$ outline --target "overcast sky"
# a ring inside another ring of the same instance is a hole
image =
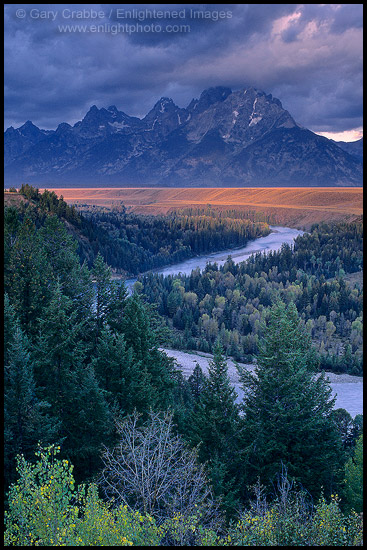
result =
[[[74,123],[82,118],[93,103],[99,108],[113,105],[130,115],[143,117],[161,96],[171,97],[178,106],[185,107],[207,87],[222,85],[235,90],[253,86],[278,98],[299,124],[319,133],[338,139],[353,140],[362,137],[362,4],[227,4],[87,4],[5,4],[5,126],[19,126],[29,119],[44,129],[55,129],[60,122]]]

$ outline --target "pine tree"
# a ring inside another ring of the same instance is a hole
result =
[[[135,293],[126,300],[121,326],[127,347],[132,349],[136,375],[135,380],[132,381],[132,387],[135,387],[136,395],[144,411],[148,412],[150,407],[154,410],[165,410],[172,404],[174,383],[173,370],[173,361],[164,353],[158,350],[155,336],[150,324],[148,312],[140,296]],[[144,394],[147,396],[145,401]]]
[[[208,376],[196,407],[189,420],[189,427],[187,431],[187,436],[193,445],[199,445],[199,456],[201,461],[208,462],[211,480],[215,494],[222,497],[227,514],[231,517],[238,505],[236,485],[236,479],[240,469],[237,458],[238,454],[238,437],[240,429],[239,410],[236,400],[237,396],[228,376],[228,369],[221,343],[217,339],[214,349],[214,358],[209,364]]]
[[[111,269],[104,261],[100,253],[98,253],[91,271],[95,286],[95,309],[96,331],[96,336],[98,339],[98,336],[106,319],[110,297],[111,273]]]
[[[111,444],[113,440],[113,419],[112,410],[108,405],[106,393],[100,388],[92,366],[85,366],[79,363],[74,371],[69,373],[67,388],[63,404],[63,426],[65,437],[63,444],[63,451],[68,456],[75,466],[77,479],[89,479],[95,475],[101,464],[100,457],[103,445]]]
[[[363,512],[363,434],[361,434],[358,439],[355,448],[353,456],[348,460],[345,466],[345,481],[344,479],[345,486],[344,493],[346,502],[345,507],[348,512],[353,509],[358,513]]]
[[[245,397],[243,404],[244,422],[243,439],[244,459],[246,466],[247,484],[255,483],[259,475],[263,484],[269,486],[283,465],[287,467],[289,475],[294,478],[316,497],[322,485],[326,491],[332,491],[335,475],[340,467],[341,453],[341,444],[332,415],[335,398],[331,398],[331,388],[323,373],[315,377],[315,363],[309,335],[300,323],[295,305],[291,303],[288,308],[280,301],[271,308],[269,323],[265,329],[254,374],[242,370],[241,375]]]
[[[48,301],[50,293],[48,284],[50,273],[50,268],[48,265],[46,255],[34,224],[30,217],[26,216],[17,234],[17,236],[10,252],[5,283],[5,288],[21,323],[21,327],[26,331],[27,335],[32,335],[36,333],[37,329],[37,321]]]
[[[16,324],[7,352],[4,376],[4,423],[5,427],[4,436],[5,473],[6,483],[10,482],[14,473],[14,457],[21,452],[27,456],[34,452],[37,442],[48,443],[53,442],[58,430],[58,421],[50,416],[50,404],[40,400],[36,394],[36,386],[33,373],[33,364],[30,357],[28,338],[23,333],[18,324]]]
[[[137,375],[134,361],[132,347],[127,351],[125,340],[123,334],[115,333],[107,326],[102,328],[99,338],[95,356],[92,362],[100,387],[106,391],[109,396],[109,401],[112,403],[116,402],[121,412],[132,411],[135,407],[131,405],[135,401],[135,396],[131,386],[134,382],[133,378]]]
[[[99,453],[102,443],[109,441],[112,430],[112,418],[105,392],[100,388],[92,365],[87,365],[87,356],[85,343],[80,336],[84,330],[84,323],[77,320],[77,313],[71,299],[63,294],[60,282],[58,281],[52,298],[44,316],[40,321],[40,335],[35,344],[34,357],[38,385],[43,397],[51,403],[53,412],[60,422],[59,437],[63,439],[63,449],[74,462],[79,474],[84,470],[90,476],[99,465]]]
[[[4,263],[5,283],[8,275],[9,262],[11,251],[16,241],[19,229],[20,223],[18,211],[15,207],[6,207],[4,210]]]
[[[110,294],[108,306],[107,311],[106,321],[111,328],[116,331],[120,332],[122,329],[122,320],[126,303],[126,299],[128,294],[124,281],[112,281],[110,287]]]
[[[197,363],[191,375],[189,376],[188,381],[192,394],[195,400],[198,401],[204,389],[205,385],[205,376],[199,364]]]
[[[39,231],[39,235],[42,241],[43,249],[47,257],[47,261],[52,271],[52,277],[55,282],[58,279],[65,294],[71,297],[74,292],[74,287],[79,273],[80,267],[78,257],[76,253],[77,243],[68,233],[64,224],[56,215],[50,215],[46,217],[44,224]]]
[[[9,348],[14,339],[15,329],[20,327],[19,321],[14,309],[14,308],[10,302],[9,296],[6,292],[4,295],[4,364],[7,365],[9,360]]]
[[[135,293],[127,299],[121,326],[122,331],[124,335],[127,346],[132,348],[134,352],[134,357],[138,362],[147,358],[150,350],[153,348],[155,342],[153,334],[150,328],[148,315],[141,298],[138,294]]]
[[[76,251],[77,247],[77,242],[68,233],[64,223],[58,219],[56,215],[47,216],[44,224],[39,231],[42,247],[46,255],[48,265],[51,270],[50,279],[52,286],[60,285],[63,294],[72,300],[73,306],[76,316],[79,321],[84,321],[85,334],[83,336],[84,340],[90,338],[90,334],[93,325],[92,318],[94,291],[90,273],[85,262],[81,267]]]
[[[35,341],[34,353],[36,381],[46,399],[52,403],[53,409],[60,419],[62,416],[63,404],[68,388],[69,376],[84,359],[85,355],[84,345],[79,336],[83,323],[79,323],[76,318],[76,314],[71,299],[62,293],[61,283],[57,282],[52,298],[42,317],[39,321],[40,329],[38,337]]]

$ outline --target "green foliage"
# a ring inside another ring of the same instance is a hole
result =
[[[188,440],[195,445],[199,445],[199,455],[202,462],[208,462],[211,480],[215,495],[222,497],[226,511],[229,516],[233,514],[239,503],[236,497],[236,478],[239,472],[238,450],[238,438],[240,430],[239,409],[235,401],[237,396],[229,379],[227,365],[223,353],[223,349],[218,339],[216,346],[213,360],[209,364],[209,371],[202,390],[191,415],[188,418],[186,431]]]
[[[45,189],[43,193],[40,193],[38,188],[36,188],[28,184],[23,184],[19,190],[19,193],[40,207],[43,211],[53,213],[77,225],[80,225],[80,218],[76,211],[74,206],[69,207],[61,195],[59,199],[55,192]]]
[[[283,462],[290,474],[315,496],[319,495],[321,484],[331,494],[342,460],[341,445],[331,413],[335,400],[331,398],[331,388],[323,373],[315,378],[314,373],[313,355],[307,335],[299,320],[295,306],[291,304],[288,309],[283,303],[279,302],[273,306],[254,373],[244,371],[240,372],[245,396],[243,406],[244,420],[243,443],[247,482],[253,483],[259,475],[264,483],[268,486]]]
[[[355,511],[359,513],[363,511],[363,434],[361,434],[356,443],[356,444],[353,456],[348,460],[345,466],[345,484],[344,493],[346,502],[344,507],[348,510],[354,509]]]
[[[9,492],[9,510],[5,516],[6,529],[5,534],[5,545],[26,546],[39,545],[50,546],[57,545],[65,541],[69,542],[74,534],[78,509],[70,504],[72,497],[75,493],[74,480],[72,473],[73,467],[67,460],[61,461],[55,458],[59,448],[50,447],[36,451],[37,461],[34,465],[26,461],[22,455],[18,459],[17,471],[19,475],[18,482],[12,486]]]
[[[241,218],[240,212],[237,216],[213,216],[209,214],[178,212],[168,216],[149,216],[127,213],[124,206],[107,211],[101,207],[81,205],[81,232],[94,245],[88,247],[79,239],[81,257],[91,263],[90,258],[95,259],[97,250],[111,266],[120,271],[134,274],[185,260],[199,254],[237,246],[244,246],[249,239],[266,235],[270,232],[268,224]]]
[[[98,254],[93,268],[90,272],[86,264],[81,266],[76,251],[76,244],[59,215],[60,203],[54,193],[39,195],[26,187],[40,209],[29,205],[25,211],[7,207],[5,214],[5,241],[6,245],[5,284],[6,293],[4,307],[6,379],[5,395],[7,424],[6,441],[6,487],[13,478],[12,458],[20,451],[29,459],[37,440],[63,442],[64,449],[75,465],[77,478],[89,479],[94,475],[100,465],[100,448],[113,440],[113,415],[131,413],[135,407],[146,414],[150,407],[164,409],[175,400],[177,382],[171,360],[157,349],[155,335],[159,328],[159,321],[138,296],[126,300],[127,291],[123,283],[111,281],[111,270]],[[13,348],[14,337],[19,329],[22,333],[23,350]]]
[[[68,460],[61,460],[57,458],[59,447],[49,447],[36,452],[37,461],[34,465],[26,461],[23,456],[19,457],[17,470],[19,475],[17,483],[12,486],[9,495],[9,509],[5,515],[5,546],[98,546],[108,545],[115,546],[156,546],[161,538],[152,517],[133,512],[123,506],[113,509],[99,498],[96,486],[91,484],[87,489],[83,485],[76,490],[73,474],[73,467]]]
[[[49,295],[48,282],[48,275],[50,271],[48,264],[46,255],[34,223],[31,218],[27,216],[19,227],[16,237],[13,237],[11,246],[8,257],[8,262],[5,268],[5,289],[8,293],[11,302],[27,334],[34,334],[37,329],[37,321],[40,315]]]
[[[33,365],[30,356],[28,339],[23,333],[17,324],[12,334],[12,340],[7,351],[4,372],[4,419],[5,423],[4,440],[4,462],[6,479],[12,480],[14,476],[13,460],[17,453],[32,453],[38,440],[42,440],[45,444],[51,442],[57,434],[58,424],[56,419],[49,416],[50,410],[50,404],[39,399],[36,394],[36,386],[34,378]]]
[[[37,450],[35,463],[27,462],[23,456],[18,457],[18,481],[12,485],[9,494],[9,508],[5,513],[4,546],[362,546],[362,520],[353,510],[348,516],[340,512],[338,495],[332,495],[329,504],[322,495],[314,510],[304,493],[295,489],[283,476],[276,498],[269,504],[260,485],[255,488],[256,500],[227,531],[205,525],[200,507],[195,512],[188,516],[177,511],[158,526],[153,516],[122,504],[106,503],[100,498],[96,484],[75,486],[73,467],[68,460],[57,458],[60,448],[53,446]]]
[[[161,277],[162,275],[148,274],[141,278],[148,301],[158,303],[158,312],[167,318],[174,331],[170,346],[179,349],[196,349],[206,352],[213,351],[216,339],[220,337],[226,353],[239,361],[248,362],[259,353],[258,342],[263,338],[263,322],[267,320],[271,306],[278,298],[287,304],[294,302],[311,335],[317,352],[321,370],[361,375],[363,367],[362,354],[363,292],[360,284],[353,285],[348,282],[348,276],[340,276],[339,266],[343,265],[345,273],[361,272],[363,260],[362,223],[340,224],[313,226],[311,234],[306,233],[296,239],[293,247],[285,246],[278,252],[252,255],[247,261],[236,265],[229,259],[219,270],[216,264],[208,264],[202,272],[195,270],[190,275]],[[194,292],[197,297],[197,303],[184,300],[184,296]]]
[[[131,271],[188,258],[195,252],[211,250],[268,232],[267,227],[250,223],[233,215],[220,216],[208,210],[201,221],[197,212],[182,212],[171,217],[145,218],[130,214],[98,216],[98,228],[79,216],[51,191],[41,194],[29,185],[21,189],[29,200],[5,209],[4,387],[5,437],[6,540],[9,545],[236,545],[240,543],[271,545],[275,542],[302,545],[301,533],[310,544],[359,544],[360,534],[357,515],[342,516],[334,496],[329,505],[322,499],[313,512],[303,515],[301,498],[293,497],[285,511],[277,500],[266,511],[248,510],[242,514],[245,535],[234,528],[232,544],[220,523],[207,521],[208,499],[184,512],[177,506],[178,496],[166,501],[165,518],[149,516],[144,506],[132,511],[132,502],[102,501],[94,484],[75,490],[69,460],[75,465],[75,479],[83,481],[95,480],[101,471],[101,446],[116,446],[115,418],[120,422],[136,409],[144,420],[170,408],[177,432],[198,447],[194,458],[206,462],[212,488],[228,518],[237,517],[249,497],[247,488],[259,475],[268,488],[282,463],[286,464],[291,475],[318,498],[323,484],[326,495],[334,493],[346,460],[342,510],[361,510],[361,450],[362,416],[351,419],[346,411],[331,411],[333,404],[324,376],[313,378],[319,360],[322,368],[361,373],[362,290],[347,282],[349,273],[361,269],[361,224],[318,226],[294,244],[268,256],[258,255],[238,266],[229,258],[222,268],[209,264],[202,273],[195,269],[189,277],[165,277],[149,274],[135,285],[135,292],[128,299],[125,285],[111,280],[111,265],[119,266],[116,253]],[[158,349],[170,332],[173,346],[215,351],[208,378],[197,368],[188,381],[173,365],[173,361]],[[242,419],[235,403],[235,395],[228,378],[225,353],[244,360],[258,354],[257,378],[244,378],[248,390]],[[57,460],[55,447],[39,451],[36,464],[29,463],[38,442],[62,444],[65,461]],[[165,446],[139,446],[143,436],[138,434],[132,445],[146,457],[155,448],[148,469]],[[174,488],[189,486],[184,467],[173,481]],[[7,494],[8,486],[15,480],[14,455],[23,453],[18,463],[19,482]],[[89,266],[78,258],[86,236],[93,238],[86,245]],[[312,352],[310,336],[320,346],[318,355]],[[165,480],[174,468],[162,469]],[[78,235],[80,248],[69,234]]]
[[[157,410],[166,410],[171,403],[172,393],[174,385],[174,370],[171,359],[157,349],[156,337],[150,323],[150,318],[148,310],[139,294],[135,293],[127,299],[121,324],[121,328],[126,342],[126,346],[132,350],[136,368],[140,374],[131,380],[131,390],[135,400],[135,405],[139,411],[147,413],[150,408]]]
[[[270,505],[260,514],[253,510],[244,514],[225,539],[223,545],[238,546],[362,546],[362,526],[360,518],[354,513],[344,517],[340,510],[338,497],[333,495],[329,504],[322,496],[313,513],[307,510],[302,493],[291,496],[284,506],[278,501]]]

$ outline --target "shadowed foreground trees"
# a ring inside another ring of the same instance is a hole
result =
[[[358,438],[353,456],[348,460],[345,466],[345,487],[344,491],[346,500],[346,505],[345,507],[348,512],[353,508],[357,512],[363,512],[363,434]]]
[[[295,307],[292,303],[287,307],[281,301],[272,306],[269,322],[261,347],[257,365],[253,374],[244,370],[240,371],[245,395],[243,404],[244,424],[242,445],[247,483],[254,483],[259,475],[263,484],[269,485],[274,478],[282,463],[287,467],[290,476],[300,483],[315,497],[319,497],[321,485],[329,495],[334,491],[336,482],[341,473],[343,455],[341,443],[332,414],[335,398],[331,397],[331,388],[323,373],[315,376],[316,368],[309,335],[301,324]]]
[[[229,379],[227,364],[221,344],[218,340],[215,347],[213,360],[209,362],[208,376],[205,380],[202,390],[193,411],[188,418],[186,430],[186,436],[190,443],[199,446],[199,455],[201,462],[207,462],[211,481],[216,496],[220,496],[228,517],[233,517],[239,507],[238,490],[238,474],[241,468],[239,461],[239,437],[241,429],[241,424],[239,416],[239,406],[235,403],[237,395]]]

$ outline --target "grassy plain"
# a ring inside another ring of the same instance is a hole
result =
[[[71,204],[85,204],[111,207],[123,204],[138,213],[151,214],[165,214],[176,209],[190,207],[204,207],[209,204],[216,209],[236,209],[262,212],[272,216],[273,223],[283,224],[294,227],[303,228],[309,228],[312,223],[323,221],[337,221],[341,220],[352,221],[362,216],[363,210],[363,188],[277,188],[95,188],[59,188],[54,190],[58,196],[62,195],[65,201]]]

